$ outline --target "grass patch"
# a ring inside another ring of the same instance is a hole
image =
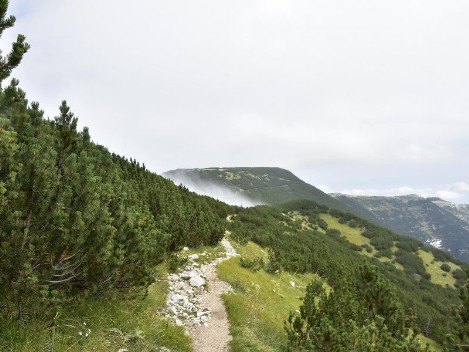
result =
[[[456,279],[452,276],[451,272],[446,272],[441,269],[442,262],[435,259],[433,253],[420,250],[419,249],[418,254],[422,259],[424,263],[426,270],[431,276],[431,282],[439,285],[444,286],[448,285],[453,288],[456,283]],[[450,262],[445,262],[450,266],[451,271],[462,268],[460,266]]]
[[[178,255],[182,257],[186,257],[193,254],[198,254],[199,256],[197,262],[202,265],[210,262],[214,260],[218,257],[224,256],[225,251],[224,247],[219,243],[215,247],[211,246],[203,246],[196,248],[189,248],[189,250],[179,252]]]
[[[418,336],[417,334],[417,339],[419,342],[421,347],[424,348],[428,345],[429,349],[429,351],[434,352],[438,352],[442,351],[442,347],[436,342],[431,339],[419,334]]]
[[[456,281],[450,272],[445,272],[440,268],[443,263],[436,260],[431,252],[426,252],[420,249],[417,254],[422,258],[426,270],[431,276],[431,282],[445,287],[447,285],[454,288]],[[320,217],[328,223],[329,228],[334,229],[338,229],[345,238],[350,242],[359,246],[366,245],[370,245],[370,239],[362,235],[363,229],[350,227],[346,224],[342,224],[334,217],[328,214],[321,214]],[[400,264],[394,261],[395,257],[393,254],[392,258],[383,257],[377,258],[382,262],[391,262],[397,269],[404,270],[404,267]],[[372,257],[378,252],[373,248],[371,252],[368,252],[364,250],[359,253]],[[455,269],[461,269],[460,266],[450,262],[447,262],[453,272]],[[399,249],[395,246],[391,247],[391,252],[394,253]]]
[[[262,248],[258,245],[250,241],[245,245],[240,245],[238,242],[234,241],[230,241],[232,245],[235,249],[244,259],[251,260],[255,259],[259,257],[265,260],[269,259],[268,258],[268,251]]]
[[[165,266],[159,266],[157,276],[159,280],[149,287],[148,294],[145,299],[123,300],[86,299],[79,303],[62,308],[57,314],[54,321],[21,323],[17,321],[6,322],[0,321],[0,351],[110,351],[114,352],[122,348],[130,351],[155,351],[156,348],[164,346],[169,348],[173,351],[192,351],[191,342],[182,328],[176,327],[157,314],[165,306],[168,284],[165,280],[167,272]]]
[[[312,230],[313,228],[310,223],[309,220],[308,216],[303,215],[296,211],[291,211],[293,212],[289,212],[287,216],[289,216],[294,222],[298,222],[301,223],[301,229],[306,230]],[[323,230],[319,228],[318,231],[323,232]]]
[[[343,224],[339,223],[338,219],[328,214],[320,214],[320,218],[327,222],[329,228],[335,229],[339,230],[344,237],[350,242],[359,246],[364,245],[370,245],[370,239],[366,238],[367,237],[362,236],[363,228],[353,228],[347,225],[348,224]]]
[[[369,252],[365,250],[360,251],[359,253],[370,257],[375,257],[377,251],[370,243],[370,239],[362,235],[363,231],[363,228],[353,228],[345,224],[341,224],[338,219],[328,214],[321,214],[320,218],[327,222],[329,228],[339,230],[344,237],[351,243],[360,246],[366,245],[371,247],[373,251]],[[393,254],[392,258],[384,257],[376,258],[382,262],[388,262],[394,265],[398,270],[404,270],[404,268],[401,264],[394,261],[395,257]],[[394,245],[394,246],[390,248],[391,252],[394,253],[399,249]]]
[[[298,309],[305,294],[305,289],[315,276],[311,274],[305,275],[295,275],[284,272],[276,274],[270,274],[261,269],[255,272],[241,267],[239,256],[223,262],[218,265],[219,277],[232,285],[234,291],[223,296],[231,325],[230,330],[233,337],[231,344],[233,352],[242,351],[277,351],[282,349],[286,342],[286,334],[283,327],[283,321],[287,319],[290,312]],[[238,252],[244,259],[251,260],[258,258],[267,259],[267,252],[256,244],[249,242],[246,246],[242,246],[233,241],[234,246]]]

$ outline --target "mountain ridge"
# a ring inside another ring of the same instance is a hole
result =
[[[237,192],[252,201],[253,205],[262,204],[277,204],[304,198],[327,206],[333,208],[348,212],[354,212],[351,208],[338,201],[326,193],[302,180],[290,171],[279,167],[211,167],[209,168],[178,169],[165,172],[162,175],[176,182],[180,182],[197,192],[196,188],[208,183],[218,187],[223,187],[233,192]]]
[[[327,194],[316,187],[303,181],[290,171],[279,167],[212,167],[208,168],[176,169],[162,174],[176,183],[180,182],[193,191],[211,196],[230,203],[225,197],[228,191],[232,199],[240,196],[243,200],[238,204],[250,206],[262,204],[278,204],[300,199],[307,199],[329,207],[358,215],[398,233],[412,237],[433,246],[449,251],[457,258],[464,261],[469,261],[469,206],[453,204],[436,197],[424,198],[416,194],[412,194],[400,196],[351,196],[338,193]],[[216,188],[221,197],[209,192]]]
[[[464,261],[469,261],[469,223],[466,219],[466,205],[458,205],[433,197],[426,198],[416,195],[394,196],[354,196],[336,193],[331,195],[353,208],[358,213],[399,233],[405,234],[451,252],[457,258]]]

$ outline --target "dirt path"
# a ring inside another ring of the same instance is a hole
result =
[[[236,255],[235,251],[228,240],[223,239],[222,243],[226,250],[226,256],[215,261],[215,265],[207,265],[206,272],[203,267],[208,284],[208,290],[203,293],[201,297],[202,306],[211,312],[210,319],[205,327],[192,328],[190,332],[193,338],[194,350],[197,352],[214,352],[229,351],[229,343],[232,338],[229,332],[229,325],[227,313],[221,295],[231,290],[230,286],[218,278],[216,270],[216,264],[231,257]]]
[[[216,268],[217,264],[232,257],[238,255],[230,243],[225,237],[221,242],[225,250],[225,254],[206,264],[200,264],[198,260],[206,254],[194,255],[188,256],[188,264],[178,273],[169,275],[168,279],[170,283],[167,302],[167,307],[163,312],[167,318],[173,319],[177,325],[185,327],[188,334],[192,337],[195,352],[215,352],[230,351],[228,346],[231,339],[228,318],[221,295],[231,290],[230,285],[218,279]]]

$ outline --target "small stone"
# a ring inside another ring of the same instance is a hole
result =
[[[180,277],[184,280],[189,280],[191,277],[190,272],[183,272]]]
[[[208,316],[209,314],[209,310],[205,309],[204,310],[200,310],[196,312],[197,317],[199,317]]]
[[[290,281],[290,285],[293,287],[297,286],[296,285],[294,281]]]
[[[170,296],[170,301],[175,302],[177,302],[183,299],[183,296],[182,296],[178,294],[174,294]]]
[[[204,323],[207,322],[208,322],[209,318],[209,317],[205,315],[200,317],[200,321]]]
[[[165,347],[159,347],[154,351],[157,352],[171,352],[171,350],[169,348]]]
[[[197,276],[192,277],[189,282],[189,284],[193,287],[199,287],[205,284],[205,280],[201,277],[197,275]]]
[[[193,255],[189,255],[188,258],[190,260],[195,260],[199,259],[199,255],[197,254],[191,254]]]
[[[183,247],[182,251],[187,251],[190,249],[187,247]]]

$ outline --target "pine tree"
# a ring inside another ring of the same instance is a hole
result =
[[[308,286],[299,315],[291,314],[285,326],[288,334],[291,351],[328,351],[332,352],[353,350],[360,351],[387,351],[391,352],[406,351],[421,351],[412,331],[412,317],[405,314],[389,284],[378,272],[375,267],[365,266],[360,269],[357,282],[353,279],[354,275],[350,273],[344,277],[341,284],[336,287],[328,294],[321,282],[315,281]]]
[[[20,34],[19,34],[16,41],[12,45],[12,51],[4,57],[0,51],[0,84],[5,79],[9,77],[13,69],[18,66],[22,59],[24,54],[28,51],[30,47],[28,43],[25,42],[25,36]],[[8,8],[9,2],[8,0],[0,0],[0,38],[5,30],[12,27],[15,23],[16,20],[14,16],[7,17],[6,13]]]
[[[461,304],[460,304],[458,312],[461,322],[459,330],[459,338],[462,346],[464,346],[467,350],[469,347],[469,278],[465,284],[463,288],[461,288],[460,295]]]

